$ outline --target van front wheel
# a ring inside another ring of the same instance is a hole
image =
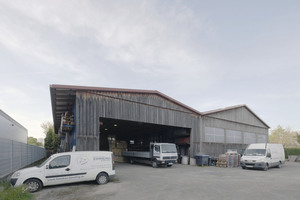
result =
[[[30,179],[26,181],[25,184],[26,188],[28,189],[30,193],[33,193],[38,191],[42,188],[42,184],[40,180],[36,179]]]
[[[96,179],[97,183],[97,184],[102,185],[107,183],[108,181],[108,175],[105,173],[99,173]]]
[[[267,171],[269,167],[268,163],[266,163],[264,169],[262,170]]]

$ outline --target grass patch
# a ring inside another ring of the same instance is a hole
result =
[[[29,193],[29,192],[24,186],[16,187],[12,187],[8,181],[4,180],[3,180],[1,181],[0,182],[0,200],[33,200],[34,198],[33,194]]]

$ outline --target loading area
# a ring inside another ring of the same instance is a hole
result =
[[[138,122],[105,118],[100,118],[99,125],[100,123],[100,150],[107,151],[111,151],[114,153],[116,161],[123,162],[127,160],[122,157],[122,152],[127,151],[149,151],[149,144],[154,142],[159,143],[175,143],[177,147],[177,150],[180,156],[188,155],[188,151],[190,146],[190,129],[186,128],[154,124]]]

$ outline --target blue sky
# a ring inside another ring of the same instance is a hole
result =
[[[58,0],[44,1],[0,0],[0,66],[1,70],[0,89],[0,108],[28,129],[29,136],[44,137],[40,125],[44,122],[52,120],[49,84],[57,84],[157,90],[200,111],[206,111],[241,104],[246,104],[273,129],[280,125],[300,131],[299,115],[300,111],[300,58],[300,1],[290,1],[263,0],[257,1],[210,1],[194,0],[184,1],[138,0],[116,1]]]

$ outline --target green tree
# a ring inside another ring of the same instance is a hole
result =
[[[55,134],[54,129],[54,128],[53,124],[49,122],[46,122],[41,125],[41,126],[44,130],[45,138],[45,146],[46,150],[52,150],[56,151],[59,146],[60,142],[60,140],[57,134]]]
[[[43,145],[40,141],[39,143],[36,138],[32,137],[28,137],[28,143],[27,141],[28,144],[36,146],[43,147]]]
[[[270,143],[274,143],[283,144],[284,147],[290,146],[294,146],[297,145],[297,133],[296,131],[292,131],[291,128],[287,127],[288,128],[284,128],[279,125],[276,129],[272,130],[271,129],[271,133],[269,137],[269,141]]]
[[[300,143],[300,133],[298,131],[297,136],[297,141],[299,145]]]

